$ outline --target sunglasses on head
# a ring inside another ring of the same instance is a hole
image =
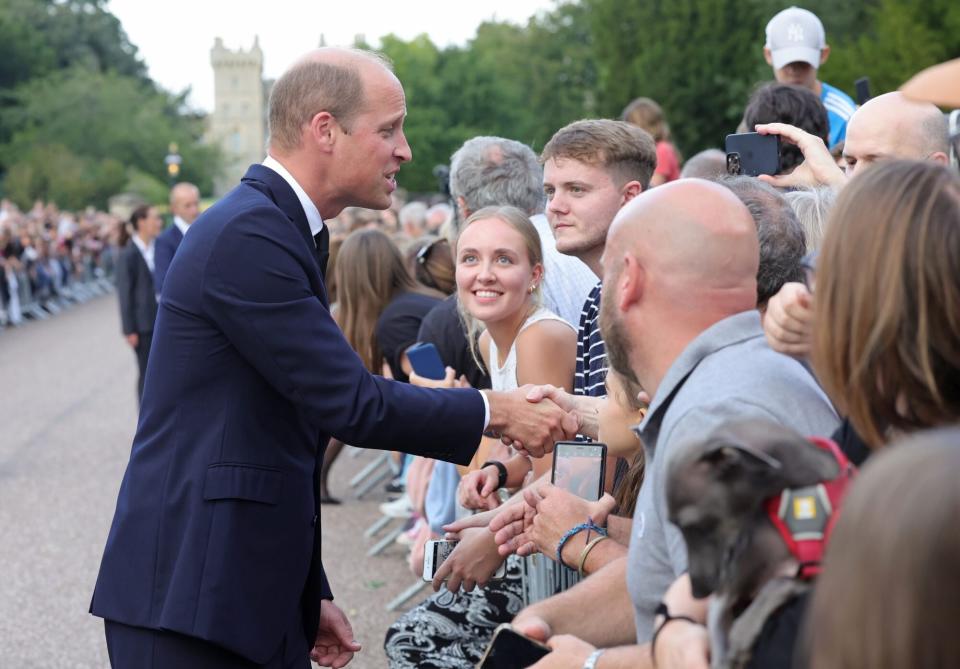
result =
[[[426,263],[429,254],[433,247],[443,239],[438,237],[421,246],[416,256],[416,262],[422,265]]]

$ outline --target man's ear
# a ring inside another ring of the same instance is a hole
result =
[[[308,122],[305,133],[313,144],[323,150],[328,151],[332,149],[336,141],[337,135],[342,133],[343,131],[337,120],[333,115],[326,111],[321,111],[314,115]]]
[[[622,196],[621,207],[643,192],[643,186],[636,180],[626,183],[622,189]]]
[[[773,68],[772,53],[768,46],[763,48],[764,57],[767,63]]]
[[[822,67],[827,61],[829,57],[831,50],[829,45],[825,45],[821,50],[820,57],[820,66]]]
[[[631,253],[625,253],[622,261],[623,265],[617,280],[619,284],[619,311],[625,312],[642,299],[645,288],[645,272],[636,257]]]
[[[460,217],[461,221],[465,221],[471,214],[466,204],[465,198],[462,196],[457,196],[456,200],[456,204]]]

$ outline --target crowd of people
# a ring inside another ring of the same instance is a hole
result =
[[[932,104],[893,92],[860,105],[816,77],[829,52],[818,19],[794,7],[771,20],[765,52],[777,80],[759,87],[745,104],[741,131],[779,135],[783,146],[778,174],[763,177],[727,176],[726,153],[710,149],[682,163],[659,105],[643,97],[626,106],[620,121],[584,120],[558,130],[539,156],[520,142],[487,136],[469,140],[451,158],[451,191],[458,211],[439,237],[426,239],[404,255],[402,248],[350,258],[353,266],[395,268],[391,283],[353,288],[340,272],[335,280],[340,304],[365,305],[367,326],[347,337],[373,369],[424,387],[479,386],[499,390],[531,385],[530,401],[550,399],[580,417],[579,438],[608,444],[608,496],[589,502],[548,483],[552,459],[532,459],[486,439],[468,468],[422,458],[406,458],[399,499],[383,506],[384,513],[408,518],[411,569],[421,574],[425,542],[445,538],[459,542],[433,578],[437,593],[401,616],[388,630],[384,645],[392,667],[469,667],[481,660],[498,624],[508,623],[553,651],[535,667],[698,667],[715,666],[790,666],[793,657],[818,667],[949,666],[960,658],[948,634],[914,622],[888,646],[879,641],[905,614],[887,615],[869,593],[900,574],[915,574],[917,587],[938,582],[902,563],[883,512],[860,506],[837,525],[836,547],[824,558],[825,586],[815,589],[793,554],[783,561],[798,590],[766,612],[744,653],[729,652],[708,614],[708,594],[689,575],[698,537],[712,530],[670,515],[671,466],[689,443],[720,438],[740,420],[760,421],[758,449],[797,434],[834,440],[853,469],[910,433],[960,420],[960,359],[956,343],[960,187],[944,114]],[[402,352],[417,341],[435,344],[448,371],[442,382],[418,376]],[[919,439],[912,461],[918,470],[937,458],[955,474],[960,460],[945,447],[956,431]],[[858,572],[853,554],[865,556],[874,531],[896,566]],[[904,594],[898,604],[933,625],[921,610],[942,600],[931,589]],[[445,283],[424,279],[418,257],[443,250]],[[886,466],[887,487],[905,490],[910,478]],[[762,593],[762,580],[743,593],[738,616]],[[816,614],[803,635],[800,624],[812,594]],[[921,550],[957,557],[954,541]],[[796,472],[779,479],[778,491],[798,485]],[[551,267],[551,253],[568,261],[563,270]],[[904,512],[899,532],[909,533],[912,519]],[[840,603],[831,590],[852,593]],[[864,495],[875,468],[868,467]]]
[[[960,183],[945,115],[929,101],[892,91],[859,105],[817,77],[830,52],[820,20],[806,9],[790,8],[770,19],[763,52],[776,78],[745,100],[742,130],[778,136],[783,148],[775,175],[729,176],[725,152],[715,148],[682,160],[657,102],[638,97],[617,120],[587,118],[558,129],[540,153],[508,137],[473,137],[450,157],[449,196],[404,203],[392,179],[411,152],[402,135],[402,112],[374,127],[395,160],[376,177],[380,210],[324,205],[340,196],[286,170],[336,154],[334,118],[321,111],[285,136],[284,113],[303,83],[345,63],[381,86],[386,110],[400,85],[367,53],[321,53],[285,74],[271,102],[271,155],[244,180],[253,189],[300,201],[299,225],[316,263],[287,238],[270,240],[246,219],[213,213],[199,234],[187,230],[199,213],[196,188],[181,183],[170,193],[174,225],[161,235],[154,208],[133,212],[134,237],[120,255],[119,298],[146,301],[145,325],[123,324],[145,371],[159,298],[168,357],[202,320],[211,352],[191,358],[220,371],[233,359],[220,333],[250,362],[232,371],[251,417],[231,407],[209,412],[264,431],[268,416],[284,416],[289,442],[317,438],[308,413],[325,406],[316,378],[302,371],[313,335],[334,346],[329,332],[303,319],[288,327],[279,316],[306,313],[335,321],[364,375],[338,360],[337,401],[362,398],[330,414],[332,440],[314,473],[318,504],[337,505],[328,483],[344,440],[397,442],[414,422],[443,444],[460,425],[427,420],[428,398],[468,399],[470,388],[486,389],[484,438],[439,453],[429,434],[398,457],[397,498],[382,511],[407,519],[411,569],[421,577],[428,541],[457,542],[432,576],[435,593],[405,612],[385,633],[385,651],[393,669],[476,667],[501,623],[545,647],[536,669],[642,667],[952,667],[960,658],[951,624],[958,619],[957,540],[958,431],[944,427],[960,421]],[[257,624],[242,638],[213,607],[205,629],[178,627],[185,618],[163,608],[166,624],[127,606],[120,543],[136,535],[128,518],[136,488],[125,485],[94,600],[94,612],[106,618],[111,657],[135,647],[130,629],[157,631],[164,643],[181,644],[171,630],[261,662],[276,648]],[[501,398],[517,397],[562,421],[543,430],[607,447],[602,497],[584,498],[551,479],[554,455],[517,436]],[[282,504],[271,466],[203,463],[204,501],[245,498],[266,506]],[[155,370],[153,411],[140,427],[127,477],[167,477],[146,454],[177,426],[165,419],[166,387],[185,393],[210,381],[163,377]],[[303,591],[322,594],[313,660],[341,668],[358,649],[321,569]],[[231,276],[222,263],[252,251],[251,238],[269,262],[249,276]],[[186,233],[193,236],[188,258],[162,281],[161,240],[172,232],[166,268]],[[407,351],[431,343],[445,368],[444,379],[425,374]],[[163,591],[174,600],[195,585],[182,565]],[[397,416],[394,392],[419,403],[424,415]],[[190,537],[178,559],[208,539],[190,520]],[[266,512],[235,511],[266,533]],[[378,385],[371,399],[368,373],[408,385]],[[253,201],[243,186],[228,197],[230,207]],[[224,542],[240,535],[210,518]],[[223,438],[197,427],[220,450]],[[325,279],[318,289],[309,278],[318,268]],[[136,559],[152,569],[152,548]]]
[[[25,213],[12,202],[5,199],[0,202],[0,329],[18,326],[26,319],[43,319],[59,313],[69,305],[109,291],[115,266],[119,227],[116,219],[108,214],[91,209],[76,213],[59,210],[56,204],[38,201]]]

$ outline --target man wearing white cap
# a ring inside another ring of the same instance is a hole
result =
[[[847,122],[857,108],[854,101],[840,90],[818,80],[817,75],[819,67],[826,62],[831,48],[826,44],[824,27],[818,17],[810,11],[794,6],[781,11],[770,20],[766,27],[765,60],[773,67],[775,78],[779,83],[803,86],[817,94],[827,111],[829,123],[829,143],[830,149],[845,138]]]

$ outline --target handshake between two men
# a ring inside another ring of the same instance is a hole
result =
[[[538,458],[551,453],[556,442],[572,439],[581,431],[581,425],[584,421],[584,413],[572,402],[575,397],[551,386],[535,386],[529,384],[511,391],[482,390],[489,407],[489,420],[484,434],[497,438],[520,453]],[[456,379],[454,369],[446,367],[446,378],[438,380],[429,379],[410,372],[410,383],[421,387],[438,388],[463,388],[470,387],[464,376]]]
[[[497,570],[505,557],[513,553],[524,556],[539,552],[554,557],[564,532],[589,516],[597,523],[605,525],[615,505],[613,497],[606,493],[598,502],[589,502],[549,483],[548,474],[531,483],[501,506],[496,491],[501,484],[499,467],[487,466],[463,476],[458,489],[458,499],[461,505],[478,513],[445,526],[448,538],[458,540],[457,547],[436,571],[433,583],[435,591],[444,585],[453,593],[462,588],[470,592],[476,585],[485,585]],[[530,385],[505,393],[489,392],[491,418],[489,428],[500,436],[503,443],[526,455],[539,458],[552,452],[555,442],[572,439],[578,434],[596,438],[603,399],[570,394],[551,385]],[[446,379],[434,381],[411,375],[411,382],[416,385],[435,387],[464,387],[467,381],[454,379],[454,371],[448,367]],[[584,537],[580,536],[565,544],[563,551],[564,563],[576,566]],[[501,422],[501,410],[508,418]]]

